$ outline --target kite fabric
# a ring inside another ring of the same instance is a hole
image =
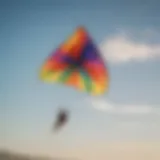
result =
[[[78,27],[75,32],[50,55],[43,65],[40,72],[40,76],[43,81],[50,82],[62,83],[62,84],[74,87],[81,91],[87,92],[93,95],[97,95],[102,94],[107,90],[108,90],[108,86],[109,78],[107,69],[95,45],[92,41],[91,38],[87,32],[84,27]]]

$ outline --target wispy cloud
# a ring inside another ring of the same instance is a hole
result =
[[[129,35],[131,34],[125,33],[121,33],[123,34],[118,34],[108,38],[103,41],[100,45],[100,50],[101,52],[108,61],[112,63],[121,63],[133,61],[144,61],[150,59],[155,59],[160,58],[160,44],[150,44],[137,42],[133,40],[132,36]]]
[[[135,105],[127,104],[129,105],[125,104],[118,104],[111,102],[108,101],[104,99],[89,99],[88,101],[91,105],[94,108],[100,111],[107,112],[111,114],[146,114],[155,113],[159,114],[160,112],[160,110],[156,109],[156,108],[149,105]]]

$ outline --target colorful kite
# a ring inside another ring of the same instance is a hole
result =
[[[87,32],[84,27],[78,27],[74,34],[62,44],[60,45],[58,49],[51,54],[44,64],[41,69],[40,76],[43,81],[50,82],[54,82],[61,83],[67,85],[72,86],[82,91],[88,92],[89,93],[93,95],[97,95],[102,94],[108,89],[108,85],[109,79],[107,69],[96,47],[92,41],[91,38]]]

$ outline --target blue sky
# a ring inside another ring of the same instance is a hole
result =
[[[34,0],[22,1],[0,0],[0,45],[1,43],[0,64],[1,75],[0,84],[0,95],[1,99],[0,104],[0,125],[2,126],[0,130],[0,147],[14,149],[18,151],[54,155],[62,154],[69,156],[73,156],[71,151],[76,148],[85,146],[92,147],[88,144],[106,142],[135,142],[143,141],[148,142],[160,141],[160,101],[159,97],[160,93],[160,20],[159,2],[155,0],[153,1],[122,1],[114,0],[110,1],[98,0],[78,1],[68,0],[69,1]],[[78,25],[84,25],[88,30],[99,48],[104,59],[108,66],[111,80],[109,92],[99,98],[94,98],[71,88],[55,84],[51,85],[42,83],[38,78],[38,72],[45,59],[50,53],[53,50],[71,34]],[[71,118],[69,123],[57,137],[51,134],[50,129],[56,111],[59,105],[63,105],[71,111]],[[91,155],[92,149],[88,149],[88,154]],[[77,151],[77,155],[82,155]]]

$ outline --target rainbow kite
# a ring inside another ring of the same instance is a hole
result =
[[[78,27],[74,34],[62,44],[60,46],[56,51],[51,54],[44,64],[41,69],[40,76],[43,81],[50,82],[56,82],[75,87],[76,88],[82,91],[85,91],[93,95],[103,94],[108,88],[108,83],[109,79],[107,69],[101,57],[86,30],[82,27]]]

